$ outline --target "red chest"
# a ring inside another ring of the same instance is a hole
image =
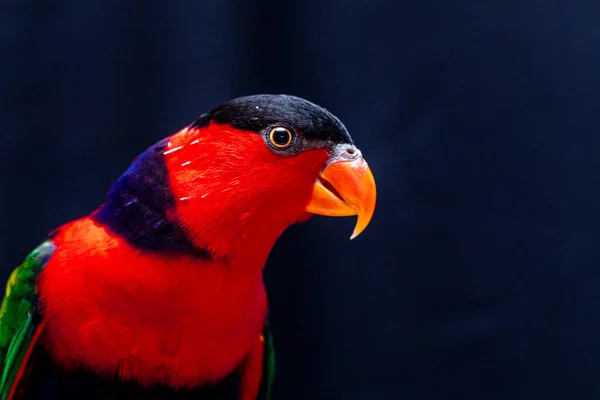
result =
[[[47,324],[41,343],[52,352],[58,362],[64,365],[82,364],[99,373],[119,376],[145,384],[158,383],[179,387],[188,387],[216,380],[228,374],[242,361],[261,333],[267,309],[261,271],[238,267],[224,263],[205,261],[189,257],[171,258],[146,255],[134,250],[120,239],[111,236],[87,218],[63,228],[55,239],[58,248],[40,277],[38,284],[44,316]]]

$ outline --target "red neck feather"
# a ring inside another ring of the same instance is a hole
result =
[[[176,213],[196,245],[208,249],[220,257],[228,258],[235,264],[246,267],[262,268],[275,241],[288,226],[305,218],[304,207],[308,203],[313,184],[328,155],[325,149],[310,150],[294,156],[275,155],[265,144],[259,134],[237,130],[227,125],[212,124],[205,128],[184,130],[171,137],[166,154],[166,164],[169,171],[171,189],[176,200]]]

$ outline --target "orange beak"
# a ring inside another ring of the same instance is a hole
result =
[[[310,201],[306,208],[307,212],[314,214],[326,216],[359,216],[353,233],[350,239],[357,237],[369,224],[375,209],[376,201],[376,187],[373,175],[365,160],[361,156],[352,160],[346,160],[334,161],[325,168],[315,183]]]

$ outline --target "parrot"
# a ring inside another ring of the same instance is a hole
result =
[[[269,323],[267,295],[263,279],[263,268],[277,239],[290,225],[306,222],[314,216],[357,217],[351,240],[363,232],[374,216],[376,189],[372,171],[342,122],[326,109],[303,98],[284,94],[258,94],[234,98],[213,107],[182,129],[142,151],[112,185],[102,203],[86,216],[67,222],[50,232],[10,275],[0,309],[0,400],[75,399],[134,399],[270,400],[275,374],[274,342]]]

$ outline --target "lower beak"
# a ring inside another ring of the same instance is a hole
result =
[[[357,223],[350,239],[357,237],[368,225],[374,212],[376,201],[376,189],[374,177],[369,167],[361,156],[353,160],[346,160],[336,161],[328,165],[317,179],[314,185],[310,201],[306,208],[307,212],[314,214],[326,216],[358,216]]]

